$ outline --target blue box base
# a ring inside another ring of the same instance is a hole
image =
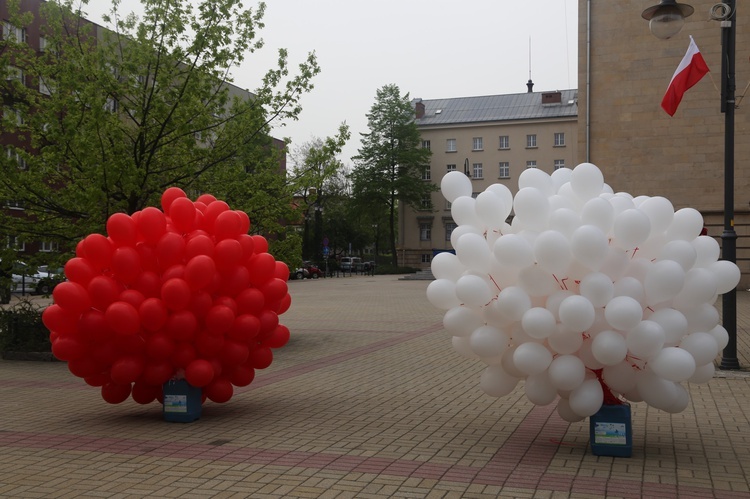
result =
[[[631,409],[628,403],[617,405],[603,405],[597,413],[590,417],[590,443],[593,454],[599,456],[632,457],[632,426]]]
[[[176,422],[191,422],[200,418],[201,412],[202,393],[201,389],[190,385],[184,380],[171,380],[163,384],[163,394],[164,398],[163,407],[163,416],[165,421]]]

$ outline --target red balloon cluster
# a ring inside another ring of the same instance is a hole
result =
[[[183,376],[193,386],[202,388],[204,397],[219,403],[231,400],[235,387],[247,386],[253,381],[256,369],[268,368],[273,359],[272,349],[283,347],[289,339],[289,329],[279,322],[279,315],[287,311],[292,301],[287,289],[288,267],[268,253],[268,241],[260,235],[249,236],[250,220],[245,212],[231,210],[228,204],[205,193],[193,203],[180,188],[171,187],[162,194],[163,211],[151,206],[130,216],[119,212],[111,216],[106,223],[108,237],[93,233],[77,244],[76,255],[65,264],[66,280],[53,290],[54,304],[45,309],[42,319],[50,334],[53,354],[60,360],[67,361],[70,372],[92,386],[101,387],[102,398],[109,403],[121,403],[130,396],[140,405],[162,400],[162,385],[171,378]]]

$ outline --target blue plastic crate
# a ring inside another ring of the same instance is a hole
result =
[[[598,456],[631,457],[632,453],[632,427],[631,408],[628,403],[614,405],[603,405],[597,413],[590,417],[590,443],[593,454]]]
[[[191,422],[200,418],[201,412],[202,393],[201,389],[190,385],[185,379],[180,380],[170,380],[163,384],[163,394],[164,398],[163,407],[163,416],[166,421],[177,422]]]

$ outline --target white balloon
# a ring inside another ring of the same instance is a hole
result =
[[[486,227],[495,228],[502,227],[510,211],[510,207],[506,208],[502,198],[493,192],[487,190],[477,195],[475,208],[477,214]]]
[[[584,338],[584,339],[578,351],[578,356],[584,363],[587,368],[593,371],[604,368],[604,364],[597,360],[592,351],[593,338]]]
[[[739,282],[741,276],[740,271],[736,264],[726,260],[720,260],[709,265],[708,269],[716,276],[717,290],[719,294],[723,294],[735,289]]]
[[[493,297],[486,281],[482,278],[475,275],[468,274],[459,278],[455,285],[455,294],[458,302],[455,306],[461,303],[476,306],[482,306],[487,304]]]
[[[583,362],[577,357],[573,355],[562,355],[555,358],[550,365],[548,369],[549,377],[551,383],[556,389],[568,391],[573,390],[579,386],[585,380],[586,372]]]
[[[509,215],[513,205],[513,195],[506,185],[498,183],[494,183],[489,186],[486,190],[491,192],[495,194],[500,197],[503,202],[503,205],[506,211],[502,217],[504,221]]]
[[[729,337],[728,333],[725,328],[721,325],[717,325],[708,332],[714,337],[717,342],[718,347],[721,352],[727,346],[729,341]]]
[[[679,382],[687,380],[694,374],[696,367],[695,360],[691,354],[685,350],[677,347],[666,347],[660,351],[657,355],[648,362],[648,367],[658,376],[670,381]]]
[[[569,168],[564,167],[556,170],[550,175],[556,194],[562,186],[567,183],[571,181],[573,171]]]
[[[469,233],[473,233],[482,236],[484,232],[477,227],[470,225],[460,225],[451,232],[451,244],[454,248],[457,246],[458,240],[462,235]]]
[[[469,359],[480,359],[472,350],[470,346],[470,342],[469,337],[463,337],[455,336],[451,339],[452,345],[456,352],[462,356]]]
[[[540,169],[536,168],[527,168],[519,175],[518,182],[519,190],[529,186],[537,189],[548,198],[556,193],[551,177],[547,173]]]
[[[536,230],[543,230],[547,228],[550,211],[548,198],[538,189],[531,187],[526,187],[519,190],[514,199],[513,208],[517,218],[527,227]]]
[[[555,230],[547,230],[538,235],[534,243],[533,248],[534,256],[540,268],[550,273],[561,275],[565,273],[570,265],[572,258],[569,241],[563,234]]]
[[[451,205],[451,214],[454,221],[459,225],[469,225],[477,227],[483,227],[483,224],[476,212],[476,200],[470,196],[461,196],[453,201]]]
[[[696,260],[694,266],[697,267],[707,267],[711,264],[717,261],[720,256],[720,245],[714,238],[706,235],[695,238],[691,243],[696,251]]]
[[[621,362],[625,359],[628,350],[625,339],[620,333],[610,330],[606,330],[597,334],[593,339],[591,350],[596,360],[605,366],[610,366],[615,365]]]
[[[571,250],[575,259],[586,267],[592,270],[597,270],[606,262],[609,246],[609,241],[605,234],[597,227],[590,225],[583,225],[574,231],[571,237]]]
[[[483,317],[473,309],[463,306],[458,306],[450,309],[444,314],[443,321],[444,328],[453,336],[468,336],[476,329],[483,325]]]
[[[666,336],[663,327],[657,322],[650,320],[644,320],[628,332],[626,338],[627,347],[631,354],[646,361],[660,352],[664,345]]]
[[[504,370],[510,375],[517,378],[522,378],[526,377],[526,373],[519,370],[515,364],[514,359],[514,354],[518,346],[519,345],[514,345],[509,347],[502,356],[501,363]]]
[[[557,226],[553,220],[556,211],[561,209],[568,210],[575,214],[580,224],[580,217],[576,211],[576,205],[568,198],[558,194],[554,194],[548,198],[550,206],[550,227],[563,231]]]
[[[558,415],[564,420],[571,423],[582,421],[586,417],[580,416],[573,411],[567,399],[561,398],[558,402],[557,409]]]
[[[713,335],[707,332],[696,332],[688,335],[681,340],[679,347],[688,352],[692,355],[695,361],[696,365],[702,365],[714,361],[719,352],[719,346]]]
[[[533,258],[532,247],[528,240],[522,236],[517,234],[508,234],[498,238],[493,247],[493,252],[497,261],[503,265],[521,268],[527,267],[533,264]]]
[[[512,322],[520,321],[525,313],[531,308],[531,299],[525,291],[519,287],[515,286],[510,286],[504,288],[498,295],[495,305],[499,311]]]
[[[595,318],[595,313],[594,306],[586,297],[578,295],[574,295],[564,299],[560,305],[559,311],[560,321],[567,329],[574,331],[582,332],[587,330],[593,325]]]
[[[649,370],[645,370],[638,373],[636,387],[639,394],[647,404],[661,410],[665,410],[677,401],[678,396],[675,383],[658,376]]]
[[[683,288],[673,299],[673,307],[679,309],[690,309],[704,303],[712,303],[716,300],[718,293],[715,276],[708,269],[702,268],[693,268],[686,273]]]
[[[665,346],[676,346],[688,332],[688,321],[684,314],[677,310],[669,308],[664,308],[656,311],[649,316],[648,320],[656,322],[663,328],[665,336],[664,342]]]
[[[663,232],[670,226],[674,218],[674,209],[672,204],[667,198],[656,196],[645,200],[639,205],[639,209],[645,213],[650,220],[653,232]]]
[[[687,407],[689,403],[689,395],[687,391],[683,386],[678,383],[674,383],[676,396],[674,401],[663,409],[667,412],[675,414],[684,411]]]
[[[707,382],[713,378],[715,371],[715,367],[712,361],[708,363],[697,367],[696,366],[696,370],[692,377],[688,379],[689,383],[701,384]]]
[[[615,216],[613,227],[614,244],[626,250],[632,249],[645,242],[648,238],[651,232],[651,224],[649,218],[640,210],[633,208],[624,211]]]
[[[617,364],[609,366],[605,366],[602,371],[602,376],[603,380],[610,389],[620,393],[625,393],[633,390],[636,385],[636,369],[626,360]]]
[[[436,279],[429,284],[426,291],[428,301],[434,306],[439,309],[448,310],[461,304],[460,303],[456,295],[456,287],[453,281],[446,279]]]
[[[492,254],[485,238],[480,235],[472,233],[468,233],[463,235],[458,239],[456,247],[456,254],[460,262],[469,269],[484,273],[489,273],[491,264]]]
[[[617,280],[613,285],[614,296],[628,296],[636,300],[641,304],[645,304],[645,293],[642,282],[634,277],[626,276]]]
[[[580,294],[590,302],[593,307],[604,307],[614,296],[614,284],[610,277],[603,273],[599,272],[591,272],[582,279],[580,283]]]
[[[446,200],[452,203],[456,199],[462,196],[471,196],[472,192],[472,185],[471,181],[464,173],[457,171],[452,171],[445,174],[441,181],[441,191]]]
[[[615,281],[622,277],[625,273],[630,263],[630,257],[625,250],[613,246],[609,246],[606,257],[599,270]]]
[[[608,200],[601,197],[596,197],[587,201],[584,205],[581,214],[581,218],[582,224],[596,226],[605,234],[609,233],[612,229],[614,221],[614,209]]]
[[[483,372],[481,376],[479,385],[481,390],[488,395],[495,397],[502,397],[512,393],[518,383],[519,379],[510,375],[500,366],[488,366]]]
[[[617,296],[609,301],[605,308],[605,318],[612,328],[624,331],[634,328],[643,318],[643,309],[639,302],[628,296]]]
[[[498,329],[491,326],[486,325],[478,327],[470,336],[470,345],[473,352],[481,357],[489,358],[501,356],[508,346],[510,339],[506,333]]]
[[[557,331],[547,338],[547,342],[550,348],[555,352],[562,355],[573,354],[579,350],[583,342],[583,337],[581,333],[573,331],[567,331],[564,327],[560,326]]]
[[[518,370],[527,375],[532,375],[541,373],[546,371],[552,361],[552,355],[548,349],[543,345],[535,342],[527,342],[519,345],[514,352],[513,357],[513,362]]]
[[[658,260],[672,260],[680,264],[683,269],[687,272],[693,267],[697,259],[697,252],[694,246],[690,242],[682,240],[674,240],[666,243],[661,249],[658,256]]]
[[[552,313],[556,321],[560,321],[559,311],[560,303],[568,297],[574,294],[571,290],[561,290],[553,293],[548,296],[545,301],[544,307]]]
[[[581,217],[572,208],[562,207],[553,207],[550,217],[549,226],[553,229],[559,232],[570,239],[577,228],[581,226]],[[554,196],[561,199],[566,199],[559,196]],[[552,203],[552,198],[550,198],[550,202]]]
[[[678,239],[682,239],[688,241],[692,241],[699,236],[703,228],[703,218],[701,214],[693,208],[683,208],[675,212],[673,220],[669,227],[665,232],[667,238],[671,240]]]
[[[688,332],[702,332],[711,331],[715,326],[719,324],[720,319],[718,310],[712,304],[702,304],[687,310],[682,310],[688,322]]]
[[[547,372],[545,371],[529,376],[525,381],[524,386],[524,390],[527,397],[533,404],[543,406],[548,405],[554,401],[557,397],[557,391],[551,383]]]
[[[558,287],[557,283],[553,276],[549,273],[536,266],[530,266],[521,270],[518,275],[518,281],[521,288],[531,297],[541,297],[546,296],[554,292]]]
[[[685,280],[685,272],[679,263],[669,260],[661,260],[653,263],[645,278],[644,287],[646,294],[647,304],[654,305],[674,298],[681,290]]]
[[[603,402],[603,390],[600,383],[597,379],[588,379],[577,388],[572,391],[568,400],[571,408],[575,413],[583,417],[590,417],[597,413],[602,406]]]
[[[521,322],[524,331],[531,337],[537,339],[543,339],[548,337],[558,330],[554,315],[550,311],[545,308],[535,307],[526,311],[523,315]]]
[[[599,168],[590,163],[581,163],[573,169],[571,176],[570,183],[573,191],[578,197],[584,201],[597,196],[601,193],[604,183],[603,175]]]
[[[450,252],[444,251],[434,256],[431,263],[431,269],[435,278],[440,279],[447,279],[455,281],[463,274],[465,268],[456,255]]]
[[[612,205],[616,216],[625,211],[629,209],[634,209],[635,207],[632,197],[631,197],[625,193],[618,193],[610,198],[609,197],[609,201]]]

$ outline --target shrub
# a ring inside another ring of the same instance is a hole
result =
[[[0,351],[4,354],[8,352],[51,352],[51,344],[49,338],[49,332],[43,324],[41,318],[43,307],[35,304],[28,300],[22,300],[13,306],[0,310]]]

